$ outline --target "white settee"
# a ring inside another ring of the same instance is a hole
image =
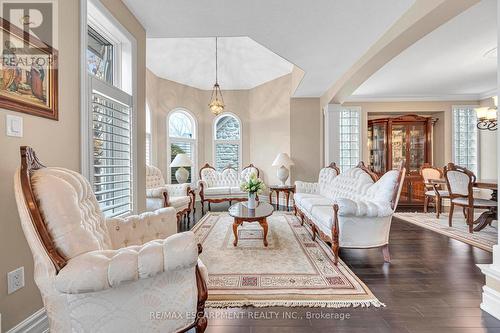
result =
[[[186,216],[189,221],[191,212],[195,213],[195,209],[194,205],[195,201],[195,195],[188,184],[166,184],[159,168],[147,165],[146,168],[146,206],[148,211],[153,211],[165,207],[171,207],[175,208],[179,220]]]
[[[217,203],[227,201],[231,204],[231,201],[246,201],[248,194],[240,189],[241,183],[247,180],[251,173],[256,173],[259,177],[259,169],[252,164],[246,167],[239,174],[235,169],[228,167],[219,172],[207,163],[199,170],[199,193],[201,200],[202,208],[202,212],[204,212],[204,203],[208,202],[210,211],[210,203]]]
[[[23,230],[34,259],[34,280],[40,291],[49,321],[50,332],[184,332],[194,327],[203,332],[208,322],[203,314],[207,291],[206,285],[207,273],[206,269],[198,258],[201,247],[197,244],[193,232],[176,234],[176,214],[174,208],[165,208],[135,216],[120,218],[105,219],[88,181],[78,173],[63,168],[45,167],[39,162],[30,148],[21,147],[21,168],[17,170],[14,180],[16,200]],[[171,313],[196,314],[165,318],[151,314],[166,314]]]
[[[295,212],[304,220],[308,221],[312,227],[314,240],[318,232],[324,240],[331,241],[336,263],[337,263],[339,248],[365,248],[382,247],[385,261],[391,261],[388,249],[389,234],[392,216],[397,206],[405,174],[405,169],[392,170],[383,175],[380,179],[360,162],[359,166],[350,169],[335,177],[332,172],[328,173],[323,169],[320,174],[320,183],[312,183],[296,182],[296,192],[294,196]]]

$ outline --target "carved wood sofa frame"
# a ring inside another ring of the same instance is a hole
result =
[[[203,214],[204,210],[204,206],[205,202],[209,202],[208,203],[209,210],[211,210],[210,203],[219,203],[223,202],[228,201],[230,205],[234,201],[240,202],[247,201],[247,198],[237,197],[231,197],[229,196],[225,198],[216,198],[212,199],[208,198],[205,198],[205,187],[204,182],[201,181],[199,184],[199,195],[201,200],[202,212]],[[199,170],[199,180],[202,180],[202,170],[207,169],[211,169],[215,171],[216,169],[212,166],[207,163]],[[250,164],[243,168],[242,171],[249,168],[255,168],[257,171],[257,176],[259,178],[260,170],[252,164]],[[227,169],[234,169],[237,173],[237,170],[229,166],[223,169],[223,171]]]
[[[67,260],[58,250],[47,228],[32,187],[31,177],[34,171],[41,169],[46,167],[38,160],[35,152],[31,147],[25,146],[20,146],[21,164],[21,170],[20,174],[22,190],[31,220],[42,242],[44,248],[55,267],[58,273],[67,263]],[[206,283],[203,278],[199,267],[197,264],[195,269],[197,289],[198,290],[197,299],[197,315],[195,321],[188,327],[180,332],[186,332],[195,327],[197,333],[204,333],[208,322],[206,316],[204,315],[205,303],[208,297],[208,291]],[[198,243],[198,254],[202,253],[202,246]]]
[[[331,244],[331,248],[334,255],[334,264],[337,265],[338,263],[340,247],[339,240],[340,227],[339,226],[338,216],[339,206],[335,203],[332,208],[333,216],[333,223],[331,233],[331,235],[327,235],[318,228],[312,220],[307,217],[295,204],[294,207],[294,212],[301,220],[302,226],[306,221],[311,227],[312,233],[312,240],[315,241],[318,234],[323,241]],[[405,170],[402,163],[398,169],[399,173],[398,179],[395,186],[393,196],[391,203],[391,207],[394,208],[397,203],[398,192],[401,179]],[[356,167],[367,173],[375,183],[379,179],[378,175],[365,166],[364,162],[360,161]],[[390,254],[388,244],[382,246],[384,261],[390,262]],[[331,163],[329,167],[332,167],[332,164],[336,167],[335,163]],[[354,248],[353,246],[348,248]],[[340,171],[338,168],[335,169]]]

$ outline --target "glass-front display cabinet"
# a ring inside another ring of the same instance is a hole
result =
[[[401,195],[399,204],[402,206],[414,206],[423,205],[424,193],[423,181],[419,173],[419,169],[424,163],[428,163],[432,164],[432,145],[433,127],[437,119],[430,117],[424,117],[416,115],[405,115],[400,117],[388,118],[372,119],[368,121],[368,141],[370,156],[370,165],[373,171],[380,175],[382,175],[389,170],[398,168],[402,162],[407,170],[407,174]]]

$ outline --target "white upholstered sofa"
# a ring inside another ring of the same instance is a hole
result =
[[[216,169],[208,164],[206,164],[199,170],[199,193],[202,205],[202,212],[204,212],[204,203],[208,202],[210,211],[210,203],[215,203],[227,201],[245,201],[247,198],[247,193],[240,189],[240,185],[243,181],[247,180],[251,173],[256,173],[259,177],[259,169],[252,164],[246,167],[239,174],[235,169],[228,167],[219,173]]]
[[[190,218],[190,214],[192,211],[194,217],[195,209],[194,205],[195,201],[195,195],[188,184],[166,184],[159,168],[147,165],[146,168],[146,205],[148,211],[153,211],[165,207],[171,207],[175,208],[179,220],[184,217]]]
[[[294,198],[295,212],[304,220],[311,224],[313,233],[313,240],[318,232],[322,238],[332,243],[332,249],[337,263],[339,248],[365,248],[382,247],[385,261],[391,261],[388,249],[389,234],[392,216],[397,206],[405,174],[405,169],[392,170],[383,175],[380,179],[361,163],[357,166],[346,171],[337,176],[334,172],[323,169],[320,173],[319,183],[311,183],[297,182]]]
[[[78,173],[63,168],[43,167],[30,148],[21,147],[21,168],[17,171],[14,179],[16,200],[23,230],[34,258],[34,279],[41,293],[49,321],[50,332],[169,332],[186,331],[194,327],[202,333],[206,327],[207,321],[203,314],[207,291],[205,282],[207,278],[206,269],[198,258],[201,247],[197,244],[193,232],[176,234],[176,214],[174,208],[165,208],[135,216],[123,218],[104,219],[88,181]],[[193,314],[166,318],[162,314],[174,313]]]

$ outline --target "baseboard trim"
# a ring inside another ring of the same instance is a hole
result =
[[[30,316],[6,332],[9,333],[48,333],[49,331],[48,317],[47,316],[44,307],[34,313]]]

